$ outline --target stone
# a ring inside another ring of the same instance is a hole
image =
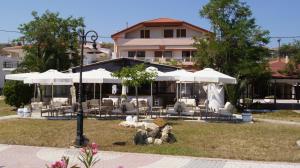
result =
[[[299,140],[297,141],[296,142],[297,146],[300,147],[300,140]]]
[[[153,130],[149,132],[148,131],[148,136],[153,138],[157,138],[159,136],[160,130],[161,129],[157,128]]]
[[[155,145],[161,145],[162,144],[162,140],[160,139],[155,139],[154,142]]]
[[[145,121],[144,125],[146,130],[153,130],[157,128],[159,128],[156,124],[152,123],[146,123]]]
[[[167,125],[162,129],[162,133],[170,133],[172,129],[172,126],[168,125]]]
[[[134,144],[137,145],[145,145],[146,143],[147,136],[147,132],[145,130],[139,129],[135,135],[134,138]]]
[[[159,127],[161,127],[161,128],[165,126],[167,123],[163,118],[157,118],[152,122],[155,124]]]
[[[168,138],[167,142],[171,144],[176,142],[177,141],[175,136],[173,135],[175,134],[169,133],[168,136]]]
[[[146,140],[147,145],[148,144],[152,144],[154,140],[152,137],[148,137]]]
[[[168,134],[169,133],[165,133],[163,131],[160,139],[163,141],[161,142],[168,142],[169,137]]]

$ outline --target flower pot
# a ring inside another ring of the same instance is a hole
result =
[[[242,113],[242,118],[243,122],[251,122],[252,120],[252,113]]]

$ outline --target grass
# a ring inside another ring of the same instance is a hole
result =
[[[173,131],[178,141],[174,144],[164,144],[160,146],[153,145],[143,146],[135,146],[132,141],[135,129],[131,128],[125,128],[118,126],[119,121],[108,121],[84,120],[84,132],[91,141],[100,144],[100,149],[112,151],[135,152],[175,155],[181,155],[201,157],[212,157],[234,159],[274,161],[279,161],[300,162],[300,151],[295,142],[300,139],[300,126],[280,125],[264,123],[246,124],[212,123],[202,123],[179,121],[169,121],[173,127]],[[60,121],[40,120],[17,119],[11,120],[0,121],[0,143],[41,146],[66,147],[70,146],[75,137],[76,121]],[[126,142],[126,146],[117,146],[112,143],[118,141],[122,141]]]
[[[297,113],[291,110],[281,110],[277,112],[273,112],[263,113],[253,114],[253,117],[256,118],[271,119],[280,120],[291,121],[300,122],[300,113]]]
[[[14,108],[9,105],[8,105],[3,101],[5,100],[0,100],[0,117],[3,116],[11,115],[15,115],[16,113],[14,109]]]

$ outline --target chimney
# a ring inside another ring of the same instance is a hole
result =
[[[285,63],[287,64],[289,62],[289,58],[287,54],[285,57]]]

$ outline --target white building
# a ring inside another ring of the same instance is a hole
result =
[[[83,62],[85,66],[86,65],[94,63],[105,60],[111,59],[111,57],[112,53],[110,49],[105,48],[101,48],[101,43],[97,43],[96,49],[94,49],[92,43],[87,43],[84,47],[84,58]]]
[[[0,56],[0,87],[1,91],[4,85],[5,80],[5,76],[6,74],[10,74],[12,71],[16,69],[19,63],[19,59],[15,57],[9,56]]]
[[[157,19],[141,22],[118,32],[112,35],[114,42],[114,47],[115,57],[118,58],[124,57],[127,58],[134,58],[148,61],[153,62],[163,62],[171,60],[177,60],[185,62],[192,62],[192,56],[196,49],[193,45],[194,41],[192,37],[205,38],[212,32],[186,22],[173,19],[165,18],[159,18]]]

